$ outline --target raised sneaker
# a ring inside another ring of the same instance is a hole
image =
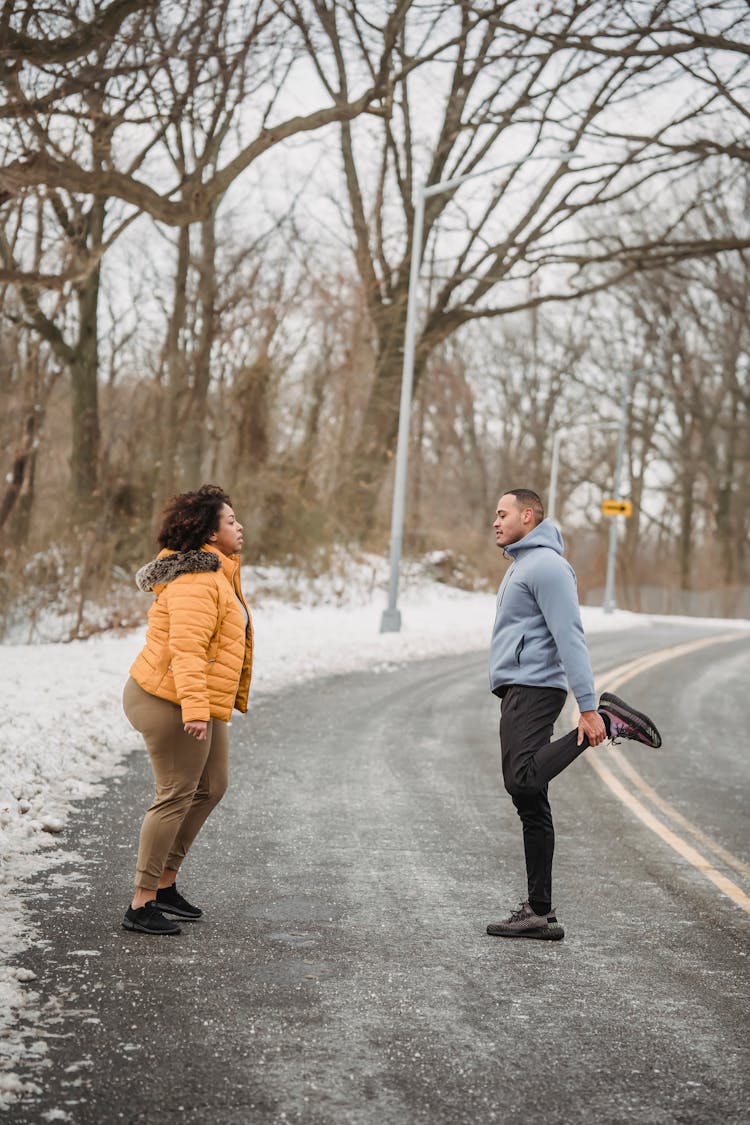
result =
[[[564,929],[557,921],[554,912],[547,915],[537,915],[527,901],[520,904],[519,909],[512,912],[508,918],[500,922],[487,924],[487,933],[492,936],[527,938],[541,940],[561,940],[564,936]]]
[[[203,913],[201,909],[191,904],[177,891],[176,884],[172,884],[170,887],[157,889],[156,900],[158,908],[165,914],[175,916],[187,921],[193,921],[199,919]]]
[[[158,936],[168,936],[181,934],[181,927],[170,919],[166,918],[157,905],[156,900],[151,900],[142,907],[138,908],[128,907],[122,922],[123,928],[135,932]]]
[[[608,720],[608,734],[613,743],[622,738],[639,742],[653,748],[659,748],[662,744],[661,736],[654,722],[645,714],[638,711],[616,695],[606,692],[601,695],[598,708],[599,713]]]

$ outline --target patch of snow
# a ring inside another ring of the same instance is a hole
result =
[[[30,1092],[39,1092],[40,1088],[32,1083],[26,1083],[22,1081],[18,1075],[12,1072],[0,1073],[0,1098],[5,1094],[20,1094]]]

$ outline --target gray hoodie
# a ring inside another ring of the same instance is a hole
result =
[[[593,674],[583,632],[573,567],[563,558],[564,543],[560,534],[550,519],[545,519],[524,537],[504,550],[514,560],[500,585],[489,659],[490,686],[493,693],[511,684],[568,689],[572,690],[581,711],[595,709],[596,699]]]

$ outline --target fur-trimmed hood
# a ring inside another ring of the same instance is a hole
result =
[[[221,568],[221,561],[219,555],[213,551],[200,549],[181,552],[169,551],[165,549],[159,556],[139,569],[135,576],[136,585],[142,592],[150,592],[158,585],[164,585],[185,574],[215,572]]]

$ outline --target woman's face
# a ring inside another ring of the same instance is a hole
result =
[[[225,555],[232,555],[241,551],[243,543],[243,528],[236,519],[233,509],[229,505],[224,504],[220,513],[218,529],[209,536],[209,542]]]

